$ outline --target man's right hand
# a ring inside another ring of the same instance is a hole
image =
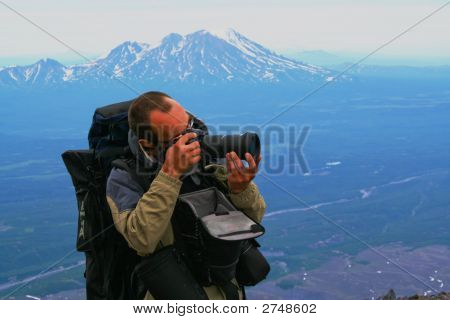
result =
[[[178,179],[183,174],[189,170],[192,166],[199,162],[201,158],[200,153],[201,153],[200,144],[197,140],[188,144],[187,143],[189,140],[197,137],[197,134],[193,132],[190,132],[185,134],[174,144],[170,147],[168,149],[165,156],[165,160],[161,169],[165,173],[169,175]]]

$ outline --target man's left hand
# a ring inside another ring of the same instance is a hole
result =
[[[245,157],[249,167],[245,167],[241,160],[235,152],[231,152],[226,154],[228,177],[227,182],[230,189],[231,193],[240,193],[246,189],[257,174],[259,162],[261,161],[261,155],[255,160],[250,153],[246,153]]]

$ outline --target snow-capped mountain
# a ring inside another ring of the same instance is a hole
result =
[[[0,85],[19,86],[36,86],[44,84],[48,84],[49,85],[61,83],[68,68],[57,61],[52,59],[42,59],[34,64],[25,66],[16,66],[0,69]]]
[[[299,82],[329,79],[330,73],[327,69],[307,64],[281,56],[231,29],[224,31],[219,33],[202,30],[183,36],[176,33],[172,33],[163,38],[160,42],[154,45],[127,41],[115,48],[107,55],[89,63],[65,67],[54,60],[48,59],[39,61],[33,65],[21,67],[11,67],[0,69],[0,85],[30,86],[41,85],[50,85],[93,82],[101,83],[115,78],[132,83],[159,82],[165,83],[174,82],[212,84],[233,82],[258,83]]]
[[[64,81],[74,82],[75,81],[84,81],[89,82],[94,80],[101,81],[107,78],[121,78],[121,69],[125,66],[130,65],[139,59],[149,49],[149,44],[127,41],[111,50],[111,51],[108,55],[99,58],[94,61],[84,64],[73,66],[68,69],[65,76]]]

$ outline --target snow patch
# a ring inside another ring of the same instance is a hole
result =
[[[264,79],[274,79],[274,74],[270,72],[266,71],[265,72],[263,76]]]
[[[231,74],[232,72],[223,64],[221,64],[221,66],[227,73]]]
[[[73,70],[72,68],[69,68],[65,69],[65,70],[63,78],[63,81],[70,81],[73,77]]]
[[[375,189],[377,188],[375,187],[370,187],[372,188],[364,189],[359,190],[359,191],[361,194],[361,199],[365,199],[370,197]]]
[[[16,81],[18,81],[18,79],[15,75],[13,71],[14,70],[9,70],[8,73],[10,76],[12,78]]]

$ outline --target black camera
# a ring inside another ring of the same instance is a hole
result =
[[[233,151],[237,154],[239,158],[245,160],[245,154],[249,152],[256,161],[260,154],[260,139],[256,133],[249,132],[238,135],[209,135],[206,131],[201,129],[189,128],[184,131],[183,134],[191,132],[195,132],[198,136],[189,140],[188,143],[195,141],[199,141],[202,152],[202,157],[206,157],[209,162],[214,162],[220,159],[225,158],[227,153]]]

